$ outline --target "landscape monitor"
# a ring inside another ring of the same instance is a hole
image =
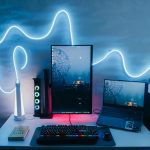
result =
[[[145,83],[141,82],[130,81],[112,80],[105,80],[104,83],[104,87],[103,102],[104,104],[102,105],[111,105],[121,107],[121,106],[124,107],[137,108],[141,108],[141,110],[144,106],[145,87]]]

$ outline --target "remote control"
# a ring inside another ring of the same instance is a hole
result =
[[[14,127],[13,131],[11,132],[8,138],[9,141],[24,141],[26,136],[27,136],[27,135],[29,131],[29,127],[27,126],[16,126],[18,127]]]

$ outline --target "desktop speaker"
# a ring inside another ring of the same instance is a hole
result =
[[[149,131],[150,129],[150,84],[146,84],[145,93],[145,97],[144,108],[144,112],[143,121],[144,125],[148,128]]]
[[[40,117],[43,118],[50,118],[48,119],[52,118],[52,106],[51,91],[51,87],[49,83],[49,70],[47,69],[45,69],[43,70],[44,74],[44,79],[43,86],[44,84],[43,88],[43,92],[42,107],[42,113]]]
[[[38,78],[33,78],[34,82],[34,116],[36,117],[40,117],[41,113],[41,80]]]

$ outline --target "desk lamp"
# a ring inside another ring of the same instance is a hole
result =
[[[27,58],[27,54],[24,48],[20,46],[18,46],[14,49],[13,56],[13,61],[15,70],[16,78],[16,82],[15,97],[15,101],[14,120],[19,121],[23,120],[25,119],[25,115],[23,101],[21,90],[20,83],[18,75],[18,71],[16,63],[16,59],[15,58],[17,57],[15,57],[17,50],[20,50],[24,53],[25,57],[25,62],[23,66],[21,67],[21,71],[22,70],[26,67],[28,59]]]

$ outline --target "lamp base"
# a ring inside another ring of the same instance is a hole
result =
[[[25,115],[19,116],[15,116],[14,114],[14,120],[17,121],[23,121],[25,119]]]

